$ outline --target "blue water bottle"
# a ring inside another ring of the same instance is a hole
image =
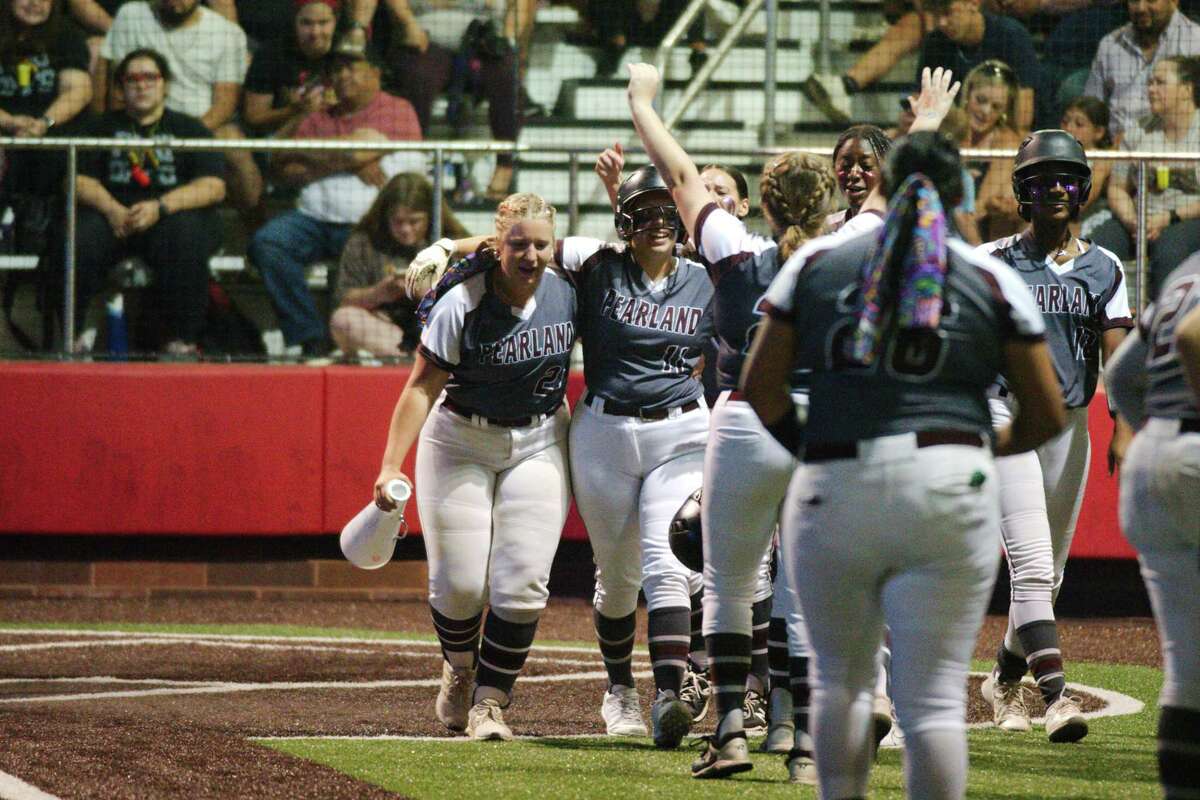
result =
[[[111,357],[115,360],[127,360],[129,347],[127,326],[124,311],[123,294],[117,293],[106,304],[106,325],[108,349]]]

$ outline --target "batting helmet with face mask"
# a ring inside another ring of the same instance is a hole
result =
[[[1057,183],[1066,192],[1071,211],[1071,218],[1076,219],[1090,194],[1092,170],[1087,160],[1083,146],[1073,135],[1064,130],[1050,129],[1033,132],[1021,143],[1015,160],[1012,178],[1013,191],[1018,203],[1020,216],[1027,221],[1031,220],[1033,204],[1043,201],[1047,193],[1053,190]]]
[[[617,191],[617,207],[614,217],[615,230],[622,239],[627,241],[639,232],[669,226],[674,230],[676,241],[684,241],[685,231],[669,189],[654,166],[648,165],[635,171],[622,182]],[[666,203],[633,209],[636,199],[652,192],[665,193],[668,199]]]

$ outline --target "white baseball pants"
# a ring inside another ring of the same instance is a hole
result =
[[[708,443],[704,461],[704,489],[702,503],[702,527],[705,557],[703,634],[732,633],[752,635],[752,603],[765,598],[771,583],[762,579],[769,574],[770,547],[783,498],[796,465],[795,459],[765,430],[752,408],[744,400],[728,400],[729,392],[723,392],[712,411]]]
[[[1054,619],[1053,605],[1060,587],[1084,494],[1091,453],[1088,429],[1088,408],[1067,409],[1067,420],[1064,430],[1034,451],[997,459],[996,467],[999,478],[1002,534],[1010,572],[1011,590],[1008,628],[1005,637],[1005,648],[1017,656],[1027,655],[1014,632],[1028,622]],[[1000,428],[1012,422],[1013,400],[993,398],[989,402],[995,428]]]
[[[995,555],[999,540],[998,487],[991,453],[986,449],[951,444],[917,449],[914,433],[859,442],[857,458],[804,464],[795,472],[784,507],[782,547],[791,570],[788,577],[802,604],[813,651],[813,741],[822,797],[865,797],[872,756],[871,716],[879,649],[885,622],[891,633],[893,699],[905,738],[907,796],[934,799],[963,797],[966,783],[966,674],[995,578]]]
[[[1160,696],[1160,705],[1200,710],[1200,433],[1179,434],[1179,421],[1152,417],[1135,437],[1124,460],[1120,485],[1120,517],[1124,534],[1138,550],[1139,560],[1158,626],[1164,661],[1164,683]]]
[[[569,413],[565,406],[536,425],[522,428],[491,426],[481,418],[468,419],[437,405],[421,430],[416,457],[416,491],[429,568],[429,602],[438,612],[453,619],[468,619],[481,612],[486,602],[513,623],[534,621],[547,602],[550,569],[567,515],[571,495],[566,453]]]
[[[639,587],[645,592],[648,609],[690,606],[689,570],[671,553],[668,534],[671,520],[689,495],[701,484],[709,415],[707,406],[656,421],[606,414],[582,402],[577,405],[570,429],[570,456],[576,504],[586,525],[596,564],[595,609],[605,616],[618,619],[636,611]]]

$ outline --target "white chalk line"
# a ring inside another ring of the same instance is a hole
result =
[[[4,800],[61,800],[57,796],[47,793],[36,787],[8,773],[0,771],[0,797]]]
[[[5,628],[0,625],[0,635],[45,635],[91,637],[159,638],[189,641],[198,640],[264,642],[289,642],[298,643],[307,642],[368,645],[415,646],[434,648],[440,647],[438,641],[397,638],[364,638],[360,637],[263,635],[241,634],[150,632],[135,631],[50,628],[46,629],[18,628]],[[596,646],[534,644],[532,651],[598,654],[599,650]],[[634,649],[635,654],[645,655],[649,652],[645,647],[639,646]]]
[[[0,705],[51,703],[65,703],[98,700],[209,694],[229,694],[242,692],[311,690],[324,691],[437,687],[441,684],[440,679],[407,679],[347,682],[305,681],[301,682],[215,682],[199,685],[170,686],[152,689],[81,693],[0,698]],[[521,683],[550,683],[607,679],[607,672],[598,670],[585,672],[527,676],[521,678]],[[642,672],[641,677],[647,677],[650,673]],[[21,679],[25,682],[38,679]],[[48,677],[47,682],[57,680]]]

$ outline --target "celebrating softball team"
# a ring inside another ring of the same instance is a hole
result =
[[[596,168],[612,199],[617,242],[554,235],[554,209],[534,194],[514,194],[498,206],[493,239],[437,243],[416,261],[444,273],[421,305],[426,320],[414,370],[396,406],[375,491],[380,508],[393,506],[384,489],[417,442],[416,495],[429,559],[429,604],[444,660],[434,711],[441,724],[479,740],[513,738],[504,716],[546,602],[549,571],[572,497],[585,524],[595,563],[593,622],[608,680],[599,711],[608,735],[650,737],[657,748],[678,747],[707,707],[695,689],[710,682],[718,716],[690,775],[721,779],[752,768],[746,732],[764,725],[761,698],[770,693],[766,751],[786,754],[789,780],[817,785],[826,800],[864,798],[880,730],[881,663],[890,665],[883,731],[896,718],[909,797],[953,800],[965,796],[967,673],[1004,547],[1012,584],[1007,632],[981,690],[1001,731],[1030,731],[1024,675],[1032,671],[1050,742],[1074,742],[1087,735],[1087,720],[1068,690],[1053,612],[1091,458],[1086,415],[1104,362],[1113,361],[1115,409],[1142,427],[1129,453],[1121,517],[1138,550],[1168,654],[1160,757],[1164,786],[1197,791],[1181,754],[1197,748],[1196,495],[1189,471],[1200,432],[1200,260],[1188,260],[1168,280],[1138,333],[1117,352],[1133,322],[1120,260],[1070,232],[1090,191],[1091,168],[1080,142],[1063,130],[1037,131],[1020,146],[1012,186],[1027,230],[972,250],[956,233],[952,211],[962,199],[964,172],[956,146],[936,131],[959,89],[948,70],[925,71],[910,133],[893,144],[876,126],[854,125],[839,138],[832,161],[793,150],[769,158],[758,181],[767,237],[748,230],[749,186],[735,168],[694,165],[653,109],[660,77],[650,64],[630,64],[630,118],[650,162],[621,179],[625,158],[619,144],[601,154]],[[639,592],[645,596],[654,696],[647,723],[632,669]],[[685,566],[667,534],[697,496],[703,577]],[[564,402],[570,353],[579,337],[586,390],[570,412]],[[1109,469],[1120,465],[1133,428],[1115,418]],[[711,411],[700,376],[712,341],[716,389]],[[779,542],[774,590],[769,569],[773,540]],[[691,624],[702,607],[703,652]],[[707,667],[707,681],[689,677],[689,663]],[[474,254],[447,267],[448,253],[470,252]]]

